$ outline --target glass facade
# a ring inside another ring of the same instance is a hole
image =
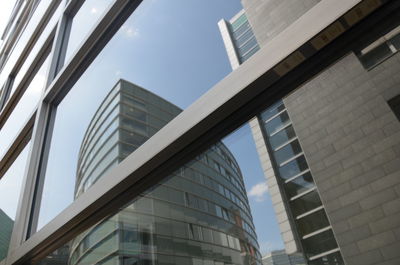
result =
[[[254,34],[249,23],[249,22],[245,13],[244,13],[235,20],[230,22],[230,33],[233,40],[236,51],[239,58],[240,63],[244,62],[260,49]]]
[[[240,169],[233,154],[220,142],[209,151],[201,155],[194,161],[176,172],[161,184],[153,188],[110,219],[95,226],[71,242],[69,264],[169,264],[168,259],[174,264],[231,264],[240,265],[261,264],[257,238]],[[179,108],[146,90],[121,79],[109,93],[99,107],[87,129],[81,146],[77,169],[75,197],[81,195],[89,188],[114,164],[118,164],[168,122],[181,112]]]
[[[259,122],[264,130],[264,137],[274,169],[278,184],[281,188],[281,192],[284,203],[288,205],[289,213],[296,227],[295,231],[299,238],[301,247],[305,255],[311,262],[315,256],[319,256],[324,253],[330,255],[332,250],[336,252],[337,259],[330,259],[326,258],[324,263],[313,262],[316,264],[324,264],[331,265],[344,264],[340,257],[340,253],[329,222],[324,209],[304,154],[298,140],[289,116],[283,101],[279,101],[273,105],[258,116]]]
[[[274,261],[286,265],[360,265],[397,264],[399,256],[398,247],[399,145],[398,99],[400,85],[398,13],[400,8],[398,1],[382,0],[350,1],[341,6],[325,0],[299,0],[300,6],[305,1],[314,9],[298,15],[289,0],[248,1],[257,12],[243,14],[240,0],[205,1],[59,0],[18,0],[0,46],[0,265],[34,264],[57,265],[125,264],[130,265],[261,265],[264,257],[283,254]],[[270,18],[272,23],[264,23],[267,33],[272,33],[267,46],[276,48],[268,52],[255,37],[249,23],[259,10],[258,15]],[[238,68],[232,73],[226,58],[217,25],[222,17],[231,17],[239,12],[228,26],[224,20],[224,42],[229,37],[237,47],[226,46],[228,53],[236,56]],[[251,56],[256,57],[239,66]]]

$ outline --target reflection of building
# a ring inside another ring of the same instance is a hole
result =
[[[0,260],[1,260],[7,256],[8,248],[12,231],[14,223],[14,222],[4,211],[0,209]]]
[[[346,55],[315,78],[271,106],[250,122],[254,137],[266,177],[287,253],[302,252],[307,259],[308,264],[356,264],[398,264],[398,255],[381,254],[398,248],[393,236],[399,228],[398,210],[388,210],[398,203],[399,194],[391,183],[398,185],[400,124],[395,116],[400,107],[400,80],[392,77],[400,68],[398,51],[400,47],[400,29],[398,21],[385,21],[371,36],[354,44],[354,52]],[[246,15],[261,49],[310,9],[321,2],[304,0],[295,1],[275,0],[266,1],[254,0],[242,0]],[[345,28],[381,5],[383,1],[367,0],[346,15],[346,19],[335,24],[335,31]],[[227,49],[237,50],[235,39],[224,36],[227,31],[221,30],[232,68],[236,69],[240,66],[234,63],[236,54]],[[383,240],[376,244],[379,237]]]
[[[302,265],[306,264],[302,254],[298,253],[294,254],[290,254],[288,255],[285,250],[275,250],[277,251],[273,251],[266,255],[262,258],[262,264],[265,265]]]
[[[252,29],[250,25],[244,10],[242,10],[237,14],[228,22],[223,19],[218,22],[218,24],[228,55],[231,65],[233,69],[237,68],[238,66],[249,58],[260,49]]]
[[[223,144],[219,143],[188,165],[174,173],[170,178],[151,190],[113,217],[95,226],[72,241],[69,264],[199,264],[221,265],[226,264],[261,264],[261,257],[259,253],[257,240],[240,169],[232,154]],[[120,162],[178,114],[181,110],[163,99],[131,83],[120,80],[105,99],[94,116],[86,132],[81,147],[77,171],[76,196],[80,195],[111,167]]]

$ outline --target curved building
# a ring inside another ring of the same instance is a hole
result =
[[[190,163],[181,168],[161,184],[153,188],[117,214],[82,234],[72,242],[69,265],[88,264],[138,264],[165,265],[169,264],[196,265],[261,265],[261,257],[258,250],[258,245],[247,197],[240,169],[232,154],[222,143],[219,143]],[[93,117],[82,142],[77,169],[77,178],[75,192],[76,197],[83,193],[112,166],[119,163],[166,124],[181,112],[179,108],[146,90],[121,79],[107,96]]]

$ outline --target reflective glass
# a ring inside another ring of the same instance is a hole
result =
[[[274,150],[295,137],[296,137],[296,135],[292,125],[291,125],[287,127],[274,135],[268,138],[271,146]]]
[[[214,265],[218,264],[247,265],[261,265],[261,257],[275,249],[284,249],[284,245],[279,229],[272,203],[259,162],[256,148],[249,125],[245,125],[176,171],[160,183],[141,195],[111,218],[112,221],[105,220],[78,236],[65,247],[66,256],[58,255],[61,264],[107,264],[118,260],[128,264],[135,262],[139,264],[201,264]],[[116,130],[124,133],[124,143],[138,140],[130,137],[122,126]],[[100,164],[107,164],[109,160],[105,157],[98,159]],[[98,108],[107,112],[108,107]],[[54,252],[49,258],[57,256]],[[101,120],[101,115],[94,116]],[[273,242],[273,246],[265,242]],[[111,154],[112,158],[118,154]],[[145,105],[140,109],[146,109]],[[232,180],[237,181],[233,185]]]
[[[386,42],[382,44],[363,55],[361,55],[360,59],[365,68],[368,69],[378,64],[393,54],[393,53]]]
[[[41,0],[32,14],[29,20],[29,22],[23,30],[21,35],[11,51],[11,55],[6,59],[4,67],[0,74],[0,83],[4,83],[7,77],[17,60],[26,44],[30,37],[31,38],[34,31],[38,23],[43,16],[43,14],[52,0]],[[57,20],[52,18],[49,24],[54,26]],[[60,15],[61,8],[58,8],[56,17]],[[42,33],[45,34],[49,31],[47,29]],[[35,49],[31,52],[35,54]],[[51,26],[47,28],[51,28]]]
[[[247,51],[252,50],[250,49],[257,45],[257,42],[255,38],[253,38],[251,39],[242,46],[239,48],[239,52],[242,54],[246,53]]]
[[[299,140],[295,140],[284,146],[278,150],[273,153],[273,155],[277,164],[279,164],[279,165],[286,161],[287,161],[292,158],[296,155],[302,152],[302,150],[298,141]]]
[[[48,57],[40,67],[38,71],[26,89],[26,90],[6,122],[3,126],[0,131],[0,160],[4,155],[10,146],[15,138],[26,123],[35,110],[43,93],[44,85],[45,87],[46,75],[49,64],[49,59]]]
[[[12,87],[9,98],[10,98],[24,77],[28,70],[32,65],[32,63],[36,56],[39,51],[43,46],[53,29],[55,29],[59,17],[62,11],[63,7],[61,4],[55,11],[55,14],[50,20],[46,26],[43,30],[39,38],[35,44],[27,57],[23,62],[21,67],[17,73],[15,73],[15,77],[13,81]],[[6,70],[3,70],[2,73],[6,73]],[[25,34],[32,34],[30,33],[24,33]],[[28,38],[28,36],[25,37]]]
[[[27,160],[30,144],[28,144],[19,155],[12,165],[0,179],[0,261],[6,257],[16,216],[18,203],[21,191],[21,188]]]
[[[314,187],[314,182],[312,176],[310,172],[307,172],[284,184],[285,191],[286,191],[289,197],[292,197],[300,194],[313,187]]]
[[[308,169],[308,166],[304,156],[303,155],[285,164],[279,168],[279,173],[282,179],[288,179],[295,176],[300,173]]]
[[[307,264],[312,265],[337,265],[344,264],[343,258],[339,252],[335,252],[314,260],[308,262],[310,263]]]
[[[65,58],[65,62],[67,62],[77,49],[87,36],[110,5],[116,1],[112,0],[85,0],[81,7],[72,19],[71,24],[70,32],[67,46]]]
[[[267,122],[266,121],[265,127],[266,131],[269,136],[271,136],[278,132],[278,131],[286,126],[290,123],[290,120],[288,115],[286,111],[285,111],[278,116]]]
[[[97,180],[141,145],[226,75],[231,71],[226,60],[217,25],[220,18],[233,15],[241,9],[240,1],[228,1],[223,6],[213,1],[193,2],[179,1],[171,3],[162,1],[143,1],[84,72],[57,106],[51,138],[47,163],[41,170],[44,181],[43,194],[39,197],[42,205],[35,211],[39,211],[36,230],[42,227],[64,209]],[[77,34],[70,42],[79,43],[88,28],[92,28],[98,18],[109,5],[110,1],[86,1],[73,19],[72,28],[82,28],[82,32],[71,30],[72,34]],[[237,188],[243,189],[237,178],[237,169],[233,165],[227,173],[225,164],[215,161],[221,165],[218,178],[223,178],[237,186],[235,192],[240,194]],[[117,145],[105,144],[111,137]],[[85,18],[93,22],[90,26],[84,23]],[[112,131],[119,127],[119,132],[116,137]],[[208,14],[207,20],[202,19],[204,12]],[[107,149],[117,153],[114,157]],[[97,14],[88,15],[92,11]],[[110,127],[114,116],[114,124]]]
[[[318,234],[303,240],[304,248],[304,250],[307,256],[310,257],[320,254],[333,249],[337,248],[337,244],[334,237],[332,230],[328,230],[326,231]]]
[[[326,215],[325,211],[323,209],[316,212],[301,218],[297,220],[297,223],[299,234],[301,237],[326,227],[329,226],[329,222]]]
[[[317,192],[315,190],[305,195],[290,202],[290,206],[295,216],[301,215],[322,205],[322,203],[319,197]]]
[[[400,50],[400,33],[396,35],[390,39],[390,43],[398,50]]]
[[[285,109],[285,107],[282,101],[280,99],[279,101],[275,103],[270,107],[266,110],[261,113],[261,118],[263,121],[267,121],[268,120],[280,112]]]

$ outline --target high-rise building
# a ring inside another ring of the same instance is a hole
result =
[[[242,63],[252,56],[254,53],[258,51],[260,47],[258,44],[245,12],[242,10],[228,21],[221,19],[218,24],[232,68],[235,69]]]
[[[0,48],[0,209],[15,214],[12,234],[0,246],[8,250],[0,260],[0,265],[39,264],[89,265],[93,264],[160,265],[228,265],[261,261],[242,179],[243,175],[253,209],[252,213],[263,253],[269,248],[285,249],[289,257],[301,255],[308,265],[400,265],[400,238],[400,131],[399,112],[400,78],[399,32],[400,0],[242,0],[206,1],[78,0],[15,0],[16,4],[4,31]],[[229,18],[240,11],[232,20],[219,22],[234,71],[230,72],[216,23],[222,18]],[[130,103],[122,100],[100,103],[105,99],[127,95],[129,86],[138,93]],[[275,221],[280,224],[283,245],[275,228]],[[120,79],[141,85],[152,92],[145,90]],[[271,200],[263,200],[266,193],[271,194]],[[238,163],[243,173],[234,172]],[[271,202],[276,214],[268,208]]]
[[[386,228],[384,223],[398,223],[396,215],[389,210],[389,216],[376,223],[377,216],[385,212],[385,204],[398,196],[388,191],[392,198],[384,191],[394,176],[400,173],[399,168],[392,165],[399,159],[398,144],[400,125],[396,117],[398,112],[400,88],[398,81],[391,79],[391,72],[399,68],[398,55],[400,32],[399,22],[395,22],[383,32],[363,42],[354,45],[353,52],[349,53],[325,70],[316,78],[306,83],[259,114],[250,124],[267,181],[287,253],[302,252],[310,264],[363,264],[357,262],[372,249],[383,252],[391,240],[386,238],[374,248],[366,246],[383,235],[382,231],[395,231],[397,224]],[[314,7],[318,8],[319,1],[242,1],[247,19],[261,48],[268,49],[268,43],[275,38],[293,23]],[[363,14],[367,14],[382,3],[379,1],[365,1],[364,5],[354,12],[347,15],[344,21],[331,27],[331,31],[321,36],[321,40],[330,38],[355,21]],[[296,56],[287,60],[286,68],[291,69],[304,57],[300,51]],[[226,47],[232,45],[237,50],[236,43],[225,36],[226,32],[220,30]],[[316,40],[311,44],[317,48],[324,44]],[[384,254],[374,259],[383,261],[389,258]],[[239,67],[231,63],[233,71]],[[230,63],[232,55],[227,48]],[[371,196],[372,191],[382,195]]]
[[[211,150],[197,158],[194,162],[178,171],[161,184],[143,195],[116,215],[92,228],[72,241],[70,255],[69,265],[88,264],[155,264],[218,264],[257,265],[261,264],[261,256],[259,252],[257,239],[240,168],[232,154],[222,143],[218,143]],[[114,164],[122,161],[166,124],[181,112],[179,108],[156,95],[138,86],[121,79],[112,89],[99,107],[88,127],[82,142],[78,163],[75,196],[81,195],[90,187]]]

